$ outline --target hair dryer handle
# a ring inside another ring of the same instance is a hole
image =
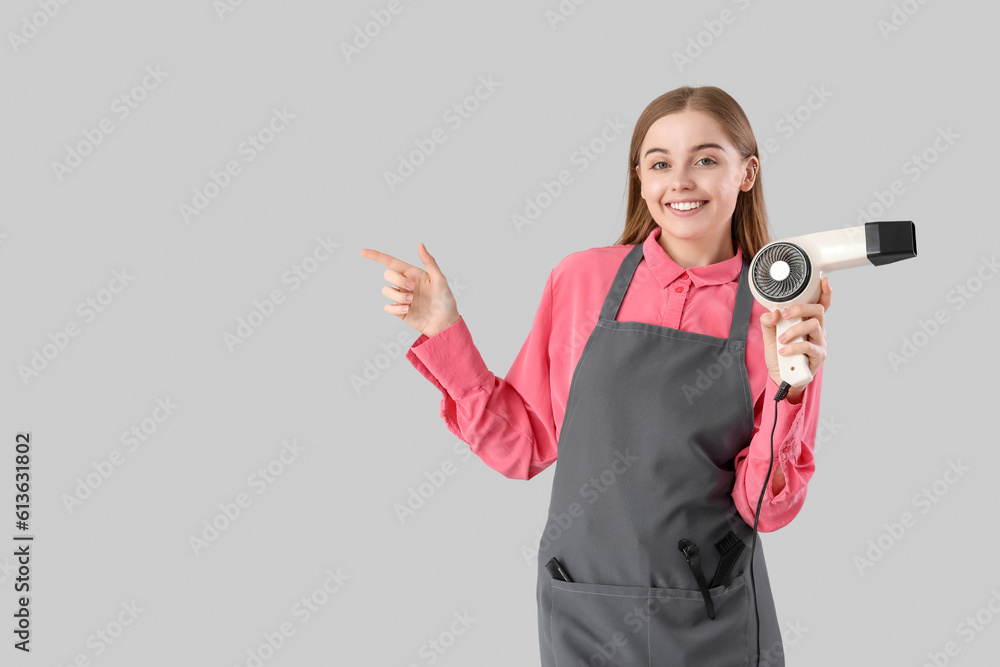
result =
[[[813,378],[813,374],[809,368],[807,356],[803,354],[795,354],[787,355],[777,354],[778,358],[780,377],[792,387],[799,387],[808,384]],[[801,322],[802,318],[793,318],[787,319],[781,318],[776,327],[776,336],[779,337],[792,326]],[[800,336],[784,343],[786,345],[804,341],[804,337]],[[782,344],[778,342],[779,350]]]

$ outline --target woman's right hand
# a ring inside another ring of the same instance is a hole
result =
[[[457,305],[445,278],[434,259],[421,242],[418,246],[418,252],[426,271],[397,259],[387,254],[371,249],[361,249],[361,255],[387,267],[383,277],[396,287],[382,287],[382,294],[396,302],[384,306],[385,311],[398,317],[420,333],[430,337],[438,333],[461,319],[457,309]]]

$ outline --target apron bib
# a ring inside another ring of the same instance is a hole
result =
[[[754,665],[757,630],[748,561],[730,582],[708,590],[716,618],[710,619],[704,594],[678,542],[685,538],[700,547],[700,565],[706,581],[711,581],[721,556],[714,545],[732,531],[750,550],[753,532],[736,510],[731,496],[735,481],[734,457],[752,440],[754,417],[745,359],[747,332],[752,305],[746,260],[743,264],[728,339],[645,323],[616,321],[617,313],[644,251],[641,242],[623,259],[574,373],[559,441],[549,512],[538,555],[537,603],[542,667],[612,666],[721,667]],[[771,666],[784,667],[783,649],[760,535],[753,558],[760,619],[760,645]],[[553,578],[544,565],[555,556],[573,583]]]

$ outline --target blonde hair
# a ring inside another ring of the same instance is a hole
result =
[[[690,87],[686,86],[667,92],[651,102],[638,118],[633,132],[629,157],[627,189],[628,199],[624,230],[614,245],[624,245],[642,243],[657,224],[653,219],[641,194],[641,182],[635,168],[639,163],[642,143],[650,127],[662,116],[687,110],[701,111],[708,114],[720,124],[743,159],[755,156],[759,159],[757,143],[748,120],[740,105],[726,92],[715,86]],[[732,217],[731,231],[734,248],[739,247],[747,262],[770,240],[767,215],[764,200],[761,169],[757,170],[755,185],[748,191],[739,192]]]

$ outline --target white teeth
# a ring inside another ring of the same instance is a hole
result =
[[[684,203],[674,203],[670,204],[670,207],[677,210],[689,210],[697,208],[701,206],[705,202],[686,202]]]

